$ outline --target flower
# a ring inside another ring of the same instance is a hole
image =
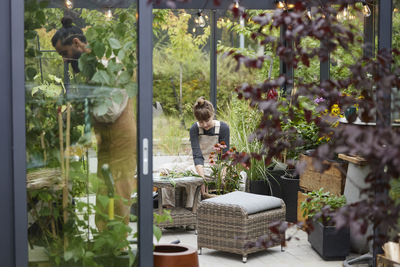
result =
[[[331,113],[329,114],[333,117],[338,116],[340,116],[341,110],[338,104],[334,104],[331,108]]]
[[[317,97],[314,101],[315,104],[318,104],[323,102],[326,100],[322,97]]]
[[[278,96],[278,94],[276,90],[275,89],[271,89],[269,90],[268,91],[267,96],[267,100],[276,100]]]
[[[236,149],[234,148],[229,149],[227,152],[223,153],[223,149],[227,148],[226,142],[222,142],[214,145],[214,152],[210,153],[209,160],[211,166],[212,176],[216,180],[212,182],[215,183],[218,195],[222,192],[231,192],[238,189],[241,181],[240,174],[239,165],[235,164]]]

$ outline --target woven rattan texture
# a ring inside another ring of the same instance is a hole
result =
[[[282,200],[282,207],[280,208],[249,215],[240,206],[234,205],[218,204],[202,201],[197,211],[198,248],[207,248],[234,253],[246,256],[251,253],[267,249],[266,248],[253,246],[253,247],[246,246],[250,242],[256,242],[258,238],[266,235],[270,235],[269,225],[275,221],[285,220],[285,214],[286,210],[285,205]],[[276,240],[271,246],[281,245],[281,240]]]

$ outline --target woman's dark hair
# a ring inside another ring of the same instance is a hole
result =
[[[71,17],[66,16],[61,19],[62,26],[63,25],[55,34],[52,38],[51,41],[54,48],[59,40],[60,40],[62,45],[71,45],[74,38],[78,38],[81,41],[85,43],[87,42],[82,30],[79,27],[71,25],[73,21]]]
[[[212,117],[214,116],[214,108],[212,103],[204,98],[205,97],[199,97],[193,107],[193,110],[195,118],[199,121],[207,121]]]

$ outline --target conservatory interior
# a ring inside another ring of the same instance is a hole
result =
[[[202,266],[206,267],[225,266],[400,266],[399,226],[400,210],[400,98],[400,0],[199,0],[193,1],[157,0],[24,0],[24,98],[24,132],[21,138],[24,148],[24,189],[23,204],[26,250],[20,252],[32,267],[55,266]]]

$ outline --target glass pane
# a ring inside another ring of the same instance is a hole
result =
[[[66,0],[63,7],[47,6],[47,1],[39,3],[35,0],[25,0],[25,34],[26,136],[28,216],[29,260],[32,265],[39,262],[47,262],[52,266],[133,266],[136,257],[137,245],[137,228],[135,215],[137,211],[136,136],[137,127],[136,112],[137,82],[136,37],[136,5],[126,8],[108,8],[99,4],[91,4],[90,8],[73,7],[74,2]]]

